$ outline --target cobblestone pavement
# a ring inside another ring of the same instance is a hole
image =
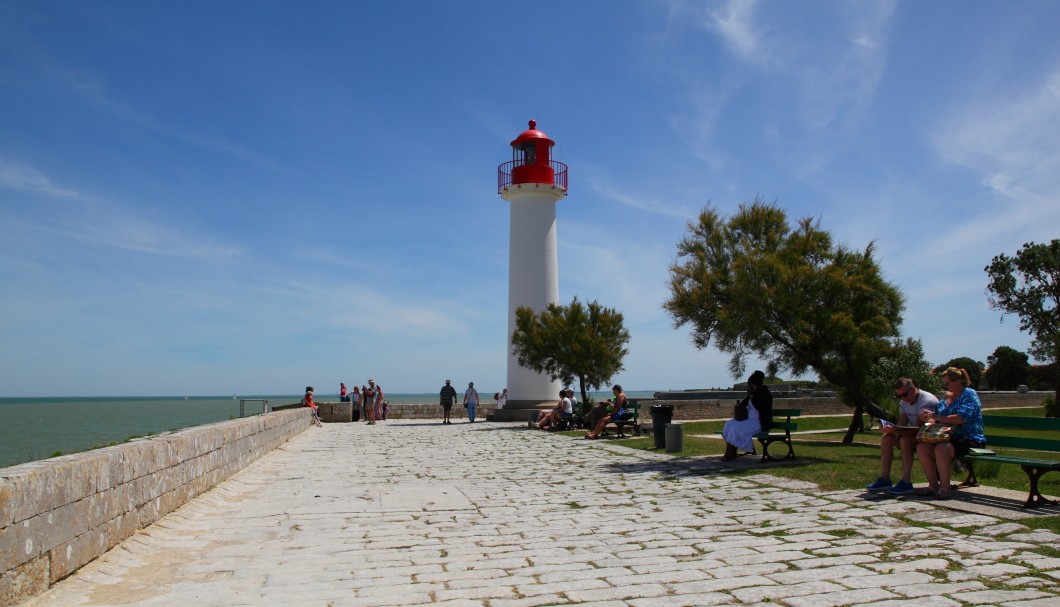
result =
[[[734,605],[821,607],[837,605],[914,606],[986,605],[1036,607],[1060,606],[1060,536],[991,517],[955,512],[917,501],[867,502],[853,492],[823,492],[810,485],[763,474],[747,478],[724,477],[719,458],[698,458],[688,466],[663,455],[532,431],[510,424],[391,421],[375,425],[333,424],[311,429],[240,473],[156,523],[26,605],[252,605],[351,606],[423,605],[493,607],[568,605],[659,607]]]

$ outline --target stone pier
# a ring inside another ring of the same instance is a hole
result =
[[[812,483],[784,480],[745,458],[734,465],[754,468],[751,476],[732,476],[733,467],[715,455],[686,459],[529,430],[518,424],[394,420],[373,425],[336,423],[307,429],[211,489],[135,533],[111,550],[25,605],[31,607],[126,605],[179,606],[286,605],[332,607],[423,605],[454,607],[533,607],[551,605],[590,605],[596,607],[678,607],[712,605],[780,605],[788,607],[871,605],[1054,607],[1060,604],[1060,534],[1035,529],[1005,513],[986,514],[961,510],[952,502],[869,500],[859,491],[822,491]]]

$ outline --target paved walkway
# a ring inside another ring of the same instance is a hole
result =
[[[225,605],[360,606],[415,605],[501,607],[580,604],[604,607],[663,607],[753,604],[796,607],[871,605],[1054,607],[1060,606],[1060,536],[987,516],[955,512],[917,501],[867,502],[855,492],[823,493],[811,485],[762,474],[751,478],[726,477],[719,458],[699,458],[683,465],[662,454],[635,452],[600,441],[582,441],[495,423],[455,424],[391,421],[375,425],[334,424],[312,429],[118,547],[26,605]],[[898,516],[923,523],[903,526]]]

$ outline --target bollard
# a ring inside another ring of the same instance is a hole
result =
[[[679,424],[667,424],[665,427],[665,451],[669,453],[677,453],[683,451],[683,427]]]

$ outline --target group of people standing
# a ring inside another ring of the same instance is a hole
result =
[[[917,387],[912,379],[903,377],[894,381],[895,396],[899,402],[899,412],[896,423],[882,421],[880,476],[866,487],[868,491],[899,496],[914,493],[943,500],[948,499],[956,488],[950,483],[954,462],[969,454],[971,449],[985,447],[986,441],[980,400],[965,369],[949,367],[940,375],[945,392],[941,399]],[[723,459],[730,460],[742,453],[754,453],[754,436],[769,429],[772,424],[773,397],[765,383],[762,371],[755,371],[748,380],[748,396],[737,405],[733,418],[724,424],[722,434],[727,446]],[[950,428],[950,439],[933,442],[925,437],[923,429],[939,423]],[[918,460],[927,480],[927,487],[914,488],[911,478],[914,459]],[[901,477],[897,484],[892,482],[891,473],[895,449],[899,449],[901,457]]]
[[[451,410],[458,396],[456,389],[451,384],[451,380],[447,379],[439,394],[440,398],[440,405],[443,411],[443,424],[451,424]],[[468,387],[465,391],[463,397],[463,406],[465,407],[469,423],[473,423],[476,419],[476,412],[479,401],[479,395],[474,386],[474,382],[469,382]],[[505,387],[504,393],[506,399],[507,390]],[[502,406],[499,401],[498,406]]]
[[[360,412],[368,425],[374,425],[377,420],[385,421],[388,409],[383,390],[373,379],[368,379],[368,385],[354,386],[352,392],[348,391],[345,383],[340,383],[340,402],[351,402],[355,411]]]

